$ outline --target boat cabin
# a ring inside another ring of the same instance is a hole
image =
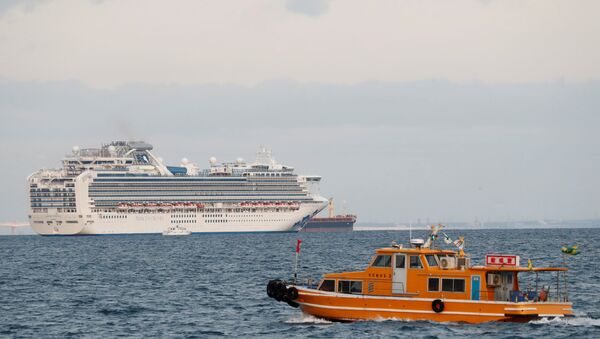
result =
[[[462,252],[432,248],[404,248],[396,247],[377,249],[367,268],[363,271],[325,274],[318,286],[318,290],[341,293],[384,296],[455,299],[511,302],[542,302],[551,300],[567,302],[566,275],[567,268],[545,268],[519,267],[519,256],[487,255],[485,266],[471,266],[470,258]],[[556,278],[540,280],[539,272],[556,272]],[[526,272],[529,277],[521,278]]]

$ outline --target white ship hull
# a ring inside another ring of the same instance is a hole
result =
[[[298,210],[286,212],[205,213],[197,210],[182,210],[166,213],[162,212],[136,213],[123,212],[103,213],[94,214],[80,218],[77,213],[57,213],[53,215],[32,215],[31,224],[34,231],[41,235],[98,235],[121,234],[162,234],[169,226],[181,225],[193,233],[280,232],[294,232],[302,228],[310,218],[322,210],[326,205],[325,199],[320,203],[311,203],[303,204]]]

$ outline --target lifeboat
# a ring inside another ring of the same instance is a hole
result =
[[[432,230],[429,240],[412,239],[411,246],[407,247],[393,243],[391,247],[377,249],[367,268],[362,271],[325,274],[318,284],[297,285],[296,281],[270,280],[267,286],[268,296],[298,308],[309,315],[333,321],[351,321],[393,318],[400,319],[451,322],[481,323],[495,321],[525,322],[544,317],[568,317],[574,315],[573,306],[569,301],[565,267],[535,267],[530,263],[525,267],[520,266],[520,256],[491,254],[486,256],[486,266],[471,266],[469,256],[463,252],[464,239],[446,242],[457,246],[459,250],[443,250],[434,245],[440,227]]]
[[[130,206],[126,203],[122,202],[118,204],[118,209],[126,209]]]
[[[200,203],[197,203],[196,206],[198,209],[203,209],[204,208],[204,204]]]

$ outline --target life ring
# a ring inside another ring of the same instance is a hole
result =
[[[289,297],[290,300],[296,300],[298,298],[299,294],[297,288],[294,287],[290,287],[287,291],[287,293]]]
[[[444,309],[444,304],[442,300],[438,299],[437,299],[432,302],[432,310],[437,313],[441,313]]]

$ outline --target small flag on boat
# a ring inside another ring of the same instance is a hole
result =
[[[575,255],[579,254],[578,247],[579,246],[576,245],[572,246],[566,246],[561,248],[561,252],[565,254],[571,255]]]
[[[297,240],[296,253],[300,253],[300,251],[302,240],[299,239]]]

